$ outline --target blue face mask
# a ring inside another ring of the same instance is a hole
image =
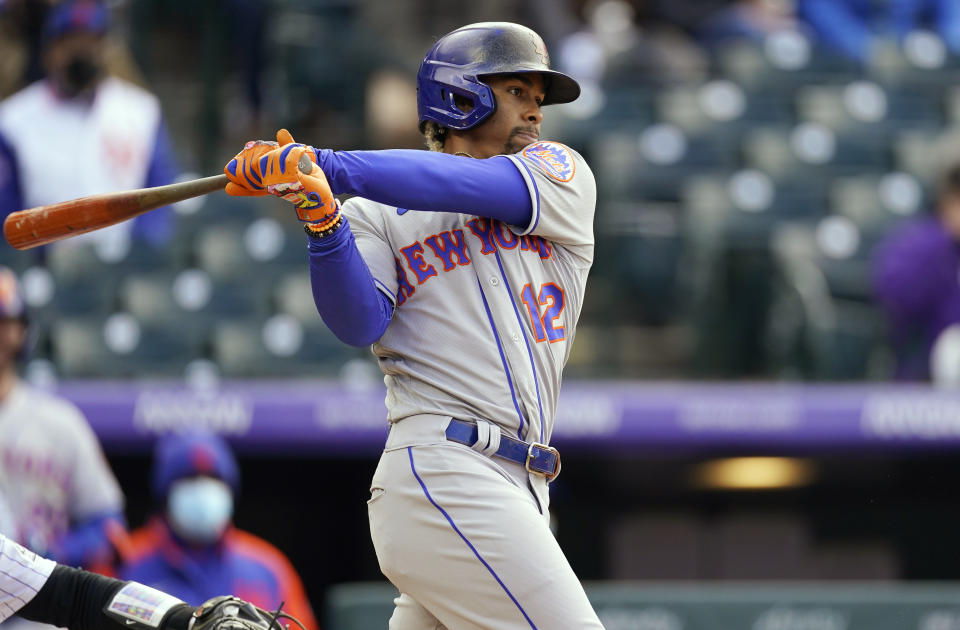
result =
[[[197,544],[210,544],[218,541],[230,522],[233,509],[233,498],[231,488],[221,480],[209,477],[195,477],[180,480],[173,483],[168,496],[167,507],[167,515],[171,526],[178,535],[189,542]]]

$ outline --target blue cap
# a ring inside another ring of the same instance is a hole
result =
[[[51,8],[44,23],[43,36],[45,41],[51,41],[72,32],[90,32],[98,34],[106,33],[109,19],[108,12],[103,3],[98,0],[65,0]]]
[[[26,319],[26,309],[23,295],[21,287],[16,275],[12,270],[4,266],[0,266],[0,319]]]
[[[158,440],[155,450],[152,474],[152,492],[158,500],[165,499],[172,484],[179,479],[201,475],[220,479],[228,484],[236,495],[239,490],[239,470],[237,462],[227,442],[215,433],[203,431],[194,431],[186,433],[165,435]]]

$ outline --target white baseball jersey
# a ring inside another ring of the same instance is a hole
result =
[[[552,432],[562,371],[570,352],[594,250],[593,225],[596,196],[594,176],[580,155],[559,143],[537,142],[514,155],[491,158],[511,160],[526,181],[534,211],[529,225],[516,227],[466,214],[415,211],[353,198],[343,206],[360,250],[378,286],[392,297],[396,311],[382,338],[372,347],[385,374],[390,434],[373,479],[368,509],[372,539],[382,571],[400,591],[390,630],[530,629],[571,630],[603,629],[582,587],[549,529],[547,478],[527,471],[521,464],[489,457],[500,435],[548,444]],[[471,447],[447,440],[444,432],[451,418],[476,421],[485,441]]]
[[[75,406],[64,400],[19,382],[0,404],[0,491],[12,516],[14,531],[3,532],[23,544],[43,554],[54,541],[68,530],[70,523],[109,512],[123,512],[123,498],[119,486],[87,421]]]
[[[464,419],[488,419],[516,438],[549,443],[563,369],[572,345],[594,248],[593,225],[596,195],[594,176],[580,155],[562,144],[540,141],[514,155],[491,158],[512,160],[527,183],[534,211],[529,225],[517,228],[494,220],[458,213],[407,211],[355,197],[343,205],[359,249],[379,287],[389,293],[397,306],[391,323],[373,349],[386,376],[388,419],[393,422],[417,413],[445,414]]]
[[[15,149],[25,207],[29,208],[89,195],[141,188],[146,179],[161,114],[160,102],[154,95],[132,84],[114,77],[108,77],[99,83],[92,103],[85,103],[82,99],[67,101],[57,98],[48,81],[35,82],[0,103],[0,132]],[[83,235],[78,239],[105,243],[128,238],[132,223],[128,221],[112,227]]]
[[[0,533],[0,621],[7,619],[30,601],[43,586],[56,566],[55,562],[40,557],[11,540]]]

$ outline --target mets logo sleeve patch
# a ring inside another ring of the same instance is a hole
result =
[[[574,160],[571,152],[568,148],[561,144],[553,142],[542,141],[528,146],[523,151],[523,156],[539,164],[547,175],[560,182],[568,182],[572,180],[576,169]]]

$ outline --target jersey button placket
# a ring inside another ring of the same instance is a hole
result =
[[[500,283],[499,279],[495,277],[490,277],[489,281],[492,286],[498,286]]]

